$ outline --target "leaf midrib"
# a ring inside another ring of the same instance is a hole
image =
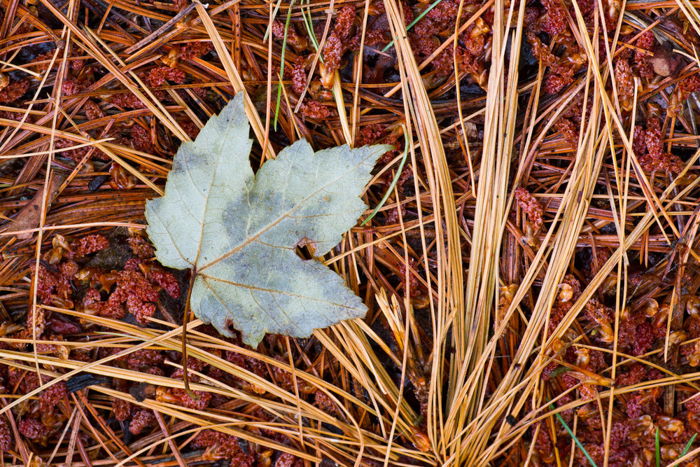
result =
[[[209,207],[209,202],[211,198],[211,194],[217,178],[219,165],[224,156],[222,149],[223,149],[224,138],[220,138],[218,146],[216,161],[208,189],[205,196],[203,214],[200,223],[200,228],[199,241],[197,247],[197,252],[193,266],[196,268],[202,249],[206,224],[205,220],[206,220]]]
[[[283,213],[276,219],[265,226],[253,235],[218,258],[198,268],[196,268],[195,273],[201,274],[204,271],[242,250],[255,241],[261,236],[275,227],[301,206],[306,203],[309,199],[325,189],[325,188],[346,176],[348,172],[357,168],[368,159],[372,157],[372,152],[356,164],[348,171],[324,184],[294,205],[292,208]],[[259,181],[255,178],[255,185]]]
[[[322,303],[349,310],[359,311],[360,309],[340,303],[329,301],[306,295],[292,293],[276,289],[260,287],[250,284],[241,283],[228,280],[217,277],[204,274],[200,274],[200,276],[205,283],[205,285],[209,290],[213,290],[206,282],[210,280],[254,291],[271,293],[272,294],[278,294],[296,298]]]

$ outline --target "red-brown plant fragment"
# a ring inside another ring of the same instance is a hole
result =
[[[208,41],[196,41],[181,45],[176,48],[178,54],[181,59],[189,60],[200,57],[208,53],[214,49],[214,47],[212,43]]]
[[[0,103],[11,103],[17,100],[23,96],[28,90],[30,85],[30,81],[25,78],[19,80],[10,82],[4,89],[0,90]]]
[[[19,421],[18,428],[20,433],[25,437],[31,440],[36,440],[41,438],[47,435],[47,430],[45,426],[38,420],[33,418],[26,418]]]
[[[201,448],[207,448],[213,458],[225,458],[233,460],[235,459],[239,466],[244,467],[251,467],[255,464],[255,460],[252,455],[244,452],[241,448],[237,437],[216,431],[212,430],[204,430],[197,435],[193,443],[194,445]]]
[[[676,155],[664,152],[663,143],[663,136],[661,130],[661,124],[659,119],[652,117],[647,120],[646,129],[639,133],[640,140],[643,138],[645,152],[640,156],[638,156],[640,165],[644,171],[648,173],[661,172],[667,172],[673,174],[677,174],[681,172],[686,164]],[[641,140],[636,147],[641,148]],[[637,133],[635,133],[635,138],[637,137]]]
[[[8,424],[3,416],[0,420],[0,451],[8,451],[13,448],[14,442],[14,438],[12,434]]]
[[[37,294],[42,303],[49,304],[53,303],[57,300],[68,299],[72,294],[70,283],[68,279],[57,271],[51,271],[46,267],[40,264],[38,272],[38,282],[36,286]]]
[[[307,100],[302,106],[301,112],[304,117],[313,119],[320,120],[327,118],[332,114],[328,107],[315,100]]]
[[[334,73],[339,69],[344,50],[344,48],[341,40],[336,33],[331,33],[327,38],[323,50],[324,63],[321,66],[321,80],[324,87],[331,89]]]
[[[134,406],[129,402],[119,398],[115,398],[112,403],[112,412],[116,420],[121,421],[126,421],[131,415],[132,410]]]
[[[167,271],[154,267],[148,272],[148,278],[160,286],[171,297],[175,299],[179,297],[181,292],[179,283],[174,275]]]
[[[632,104],[634,95],[634,78],[633,73],[628,61],[625,59],[618,59],[615,64],[615,81],[619,97],[623,108],[629,110]]]
[[[168,81],[173,83],[180,84],[184,83],[186,78],[184,71],[167,66],[162,66],[150,69],[145,81],[152,87],[158,87],[168,83]]]
[[[130,236],[128,240],[129,247],[135,256],[142,259],[151,259],[154,255],[154,249],[152,245],[143,237],[139,235],[134,236]]]
[[[296,61],[290,72],[291,76],[292,85],[292,89],[295,93],[299,95],[303,92],[306,87],[307,83],[307,77],[304,65],[304,61],[303,57],[299,57]]]
[[[515,198],[519,206],[525,214],[529,223],[530,223],[535,231],[537,231],[542,227],[544,210],[539,202],[531,193],[524,188],[518,187],[515,191]]]
[[[78,81],[74,80],[67,80],[63,82],[61,89],[62,89],[62,93],[64,97],[69,97],[79,93],[82,89],[82,85]]]
[[[546,11],[546,15],[544,19],[542,30],[551,35],[555,35],[568,33],[568,23],[566,10],[563,6],[561,0],[543,0],[542,3]]]
[[[304,466],[303,460],[289,453],[282,453],[278,458],[275,463],[275,467],[300,467]]]
[[[82,237],[71,244],[71,247],[76,257],[81,258],[85,256],[105,249],[109,247],[109,240],[101,234],[93,234]]]
[[[345,40],[350,37],[350,33],[352,32],[353,24],[355,17],[355,6],[343,6],[338,12],[335,20],[334,31],[338,38]]]
[[[156,419],[154,414],[152,410],[148,409],[136,409],[134,412],[129,424],[129,432],[133,435],[137,435],[141,434],[144,430],[155,425],[156,423]]]
[[[62,381],[54,384],[42,392],[39,398],[40,406],[41,410],[48,412],[53,411],[56,405],[67,397],[68,393],[66,383]]]
[[[129,93],[122,93],[114,96],[109,99],[109,102],[114,105],[127,109],[143,109],[147,107],[138,97],[133,94]]]

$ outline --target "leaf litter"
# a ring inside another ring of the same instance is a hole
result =
[[[321,2],[228,2],[206,8],[181,2],[124,0],[109,9],[92,0],[63,4],[5,2],[0,53],[0,155],[3,216],[0,377],[3,388],[0,445],[4,462],[25,466],[36,460],[73,465],[148,463],[301,466],[304,462],[373,465],[613,465],[697,462],[700,404],[697,368],[700,363],[697,154],[699,17],[692,2],[502,1],[375,1],[328,5]],[[269,333],[255,350],[198,322],[190,325],[187,343],[192,392],[183,390],[181,297],[141,235],[144,205],[166,176],[176,148],[229,99],[232,89],[249,91],[251,111],[269,115],[269,130],[254,123],[255,134],[276,150],[304,136],[316,147],[332,147],[352,137],[355,145],[407,141],[382,157],[366,196],[377,212],[364,227],[353,228],[326,259],[370,307],[366,319],[348,321],[300,340]],[[68,175],[54,200],[47,196],[45,218],[19,214],[54,175]],[[131,227],[124,256],[114,245],[94,252],[115,225]],[[106,384],[87,384],[72,395],[75,379],[59,382],[68,370],[107,376]],[[11,235],[16,218],[26,217],[29,239]],[[406,149],[405,168],[398,171],[401,149]],[[470,307],[459,307],[462,291]],[[520,63],[519,77],[509,63]]]

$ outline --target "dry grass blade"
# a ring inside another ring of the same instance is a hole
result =
[[[694,2],[507,1],[503,0],[227,1],[215,5],[175,0],[70,0],[66,2],[3,0],[0,5],[0,456],[5,465],[212,465],[220,461],[243,465],[422,465],[647,465],[694,465],[700,418],[700,208],[700,105],[700,19]],[[179,143],[194,139],[209,117],[241,91],[255,139],[251,160],[255,168],[302,136],[317,150],[338,145],[392,144],[395,149],[380,160],[363,195],[370,208],[322,262],[342,276],[369,308],[366,318],[319,330],[306,340],[269,335],[254,350],[200,322],[183,320],[189,277],[158,265],[145,231],[144,203],[161,193]]]

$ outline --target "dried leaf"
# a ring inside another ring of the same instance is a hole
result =
[[[39,226],[41,214],[41,206],[43,201],[45,186],[41,186],[36,192],[33,197],[17,214],[13,222],[11,233],[18,232],[16,235],[18,239],[27,239],[33,236],[32,230]],[[49,190],[47,201],[47,212],[58,193],[58,189],[65,179],[65,175],[60,175],[52,174],[48,184]]]
[[[305,261],[295,253],[297,244],[312,242],[316,256],[323,256],[339,243],[343,233],[354,225],[366,206],[359,196],[370,177],[370,172],[379,156],[388,150],[390,146],[374,146],[355,149],[343,146],[315,153],[306,141],[299,141],[281,151],[277,158],[268,162],[254,175],[250,165],[249,124],[244,111],[241,92],[219,115],[211,118],[194,142],[184,143],[176,154],[163,197],[148,202],[146,209],[149,235],[156,248],[157,258],[163,265],[179,269],[192,268],[195,275],[190,304],[196,315],[205,322],[213,324],[223,335],[231,336],[230,324],[241,331],[245,343],[255,347],[267,331],[298,337],[308,337],[314,329],[328,326],[343,320],[365,316],[366,308],[360,299],[344,285],[343,279],[314,259]]]

